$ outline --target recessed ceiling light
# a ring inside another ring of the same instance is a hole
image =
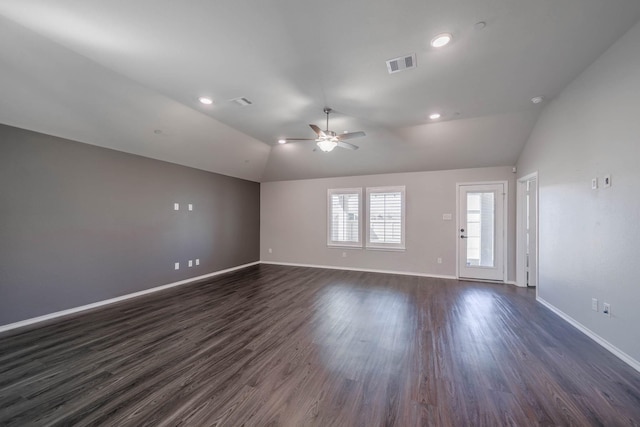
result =
[[[452,39],[452,35],[449,33],[443,33],[436,35],[431,41],[431,46],[435,48],[439,48],[449,44]]]
[[[429,114],[429,118],[432,120],[436,120],[440,118],[441,116],[441,114],[439,113],[434,113],[430,115]]]
[[[211,98],[207,97],[199,97],[198,99],[200,103],[204,104],[205,105],[211,105],[213,102]]]
[[[537,104],[541,103],[544,99],[542,96],[538,96],[531,99],[531,101],[532,103]]]
[[[287,142],[286,139],[279,139],[278,142],[280,144],[285,144]]]

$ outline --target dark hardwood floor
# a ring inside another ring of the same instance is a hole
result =
[[[535,301],[533,290],[497,285],[405,276],[261,265],[195,284],[175,288],[0,336],[0,424],[15,426],[71,425],[152,426],[420,426],[640,425],[640,375]]]

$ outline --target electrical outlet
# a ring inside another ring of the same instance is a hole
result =
[[[592,298],[592,310],[597,312],[598,310],[598,299],[594,298]]]
[[[440,264],[442,264],[442,258],[440,257],[437,258],[437,263]]]
[[[189,260],[188,263],[188,267],[192,267],[193,265],[193,260]]]
[[[174,203],[174,210],[177,211],[179,210],[179,203]]]
[[[193,211],[193,204],[188,204],[188,209],[189,211]]]
[[[345,258],[347,257],[347,252],[342,252],[342,257]]]
[[[180,263],[179,262],[175,262],[174,267],[175,270],[179,270],[180,266]]]
[[[273,252],[272,248],[268,248],[268,253],[271,253],[269,254],[273,253]]]
[[[610,304],[605,302],[603,304],[603,314],[608,317],[611,317],[611,311]]]
[[[197,267],[200,263],[200,260],[198,259],[195,260],[195,264]]]
[[[596,190],[598,187],[598,178],[596,177],[597,178],[592,178],[591,183],[591,188],[592,190]]]

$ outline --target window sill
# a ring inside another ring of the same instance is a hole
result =
[[[402,252],[406,251],[406,247],[386,247],[372,246],[368,246],[364,248],[367,250],[379,251],[383,251],[398,252]]]

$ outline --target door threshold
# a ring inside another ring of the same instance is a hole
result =
[[[468,278],[462,277],[458,277],[457,280],[460,281],[480,282],[484,283],[501,284],[505,284],[505,281],[496,280],[482,279]]]

